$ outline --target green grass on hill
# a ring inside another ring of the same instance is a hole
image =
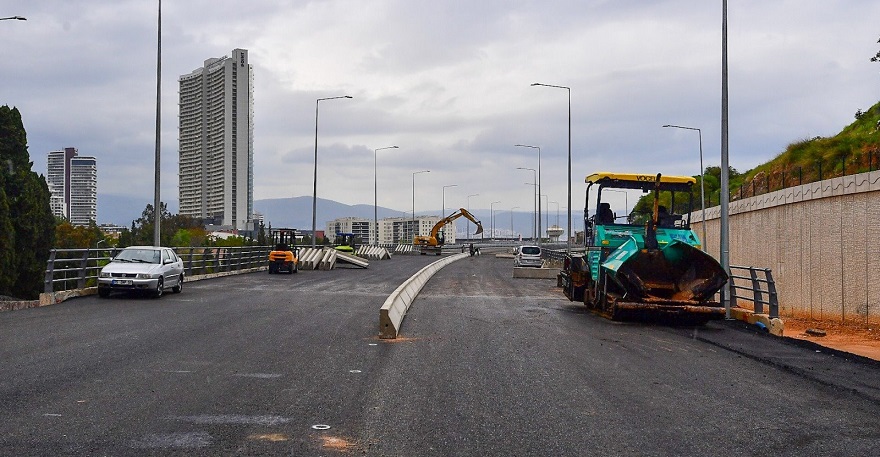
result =
[[[771,160],[743,173],[739,173],[736,169],[729,168],[729,179],[730,199],[735,200],[820,180],[825,179],[880,169],[880,101],[865,112],[857,111],[855,121],[833,137],[817,137],[792,143],[781,153]],[[718,205],[720,198],[720,167],[714,166],[705,169],[705,190],[707,207]],[[640,198],[632,210],[646,212],[652,207],[652,196],[648,194]],[[700,206],[700,176],[696,175],[698,181],[694,188],[695,208]],[[661,204],[669,205],[668,197],[661,195]],[[686,211],[683,205],[676,204],[676,212]]]
[[[743,179],[744,197],[776,190],[786,187],[818,181],[821,173],[821,179],[859,173],[880,168],[880,102],[865,112],[858,112],[855,121],[833,137],[817,137],[796,142],[789,145],[786,150],[770,161],[744,173]],[[732,193],[739,195],[739,189],[731,188]]]

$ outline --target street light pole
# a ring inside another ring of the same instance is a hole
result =
[[[416,227],[417,223],[415,213],[415,175],[422,173],[429,173],[431,170],[421,170],[423,171],[412,172],[412,188],[413,190],[412,197],[413,231],[414,229],[413,240],[417,236],[419,231]]]
[[[375,241],[374,245],[378,245],[379,237],[378,227],[377,208],[377,154],[378,150],[390,149],[394,148],[395,149],[399,147],[395,145],[395,146],[384,147],[382,148],[374,149],[374,217]]]
[[[490,202],[490,215],[491,229],[491,233],[490,238],[494,240],[495,236],[494,216],[494,212],[493,205],[496,203],[500,203],[500,201]]]
[[[445,204],[445,189],[448,188],[452,187],[456,187],[459,185],[455,184],[452,184],[454,185],[450,185],[442,186],[442,210],[441,219],[445,217],[445,209],[446,211]]]
[[[728,102],[728,66],[727,43],[727,0],[723,0],[722,39],[722,89],[721,94],[722,104],[721,127],[721,188],[720,209],[721,213],[720,254],[720,262],[726,273],[730,276],[729,251],[729,148],[729,141],[728,132],[729,124],[728,113],[729,109]],[[731,319],[730,302],[732,279],[722,288],[721,299],[725,309],[726,319]]]
[[[315,132],[314,163],[313,186],[312,224],[312,248],[316,248],[316,212],[317,190],[317,163],[318,157],[317,153],[318,149],[318,110],[320,101],[346,98],[350,99],[354,97],[346,95],[345,96],[341,96],[322,98],[316,100]]]
[[[161,216],[162,216],[160,194],[160,141],[161,97],[161,0],[158,0],[157,59],[157,83],[155,137],[154,184],[154,234],[153,245],[157,247],[160,246]]]
[[[533,202],[534,206],[533,219],[533,224],[532,228],[533,232],[533,238],[536,242],[540,247],[540,241],[536,235],[540,233],[540,220],[539,213],[540,203],[537,197],[539,193],[537,190],[537,177],[536,170],[531,168],[521,167],[517,167],[517,169],[525,170],[529,170],[533,171],[533,178],[535,181],[535,183],[525,183],[528,184],[533,185]]]
[[[567,230],[566,234],[567,238],[567,251],[570,255],[571,249],[571,238],[572,234],[571,229],[572,225],[571,200],[571,178],[572,174],[571,165],[571,91],[570,87],[544,84],[540,83],[533,83],[532,86],[541,86],[568,90],[568,171],[567,188],[568,207],[567,216]]]
[[[514,206],[516,207],[511,208],[510,212],[511,216],[511,239],[513,239],[514,235],[513,222],[513,218],[514,210],[520,208],[519,206]]]
[[[547,195],[540,194],[540,197],[544,197],[547,202],[546,206],[544,207],[545,209],[545,227],[549,227],[549,196]],[[549,234],[548,236],[548,242],[549,240]],[[540,198],[539,201],[540,203]]]
[[[694,130],[698,132],[699,140],[700,164],[700,176],[701,198],[701,222],[703,239],[701,244],[703,251],[706,251],[706,217],[705,210],[706,206],[705,201],[704,176],[703,154],[702,145],[701,130],[697,128],[682,126],[668,124],[663,126],[666,128],[674,128],[690,130]]]
[[[516,144],[515,147],[523,147],[537,149],[538,151],[538,164],[536,184],[537,184],[537,193],[540,194],[541,192],[541,148],[537,146],[528,145],[520,144]],[[537,199],[537,204],[536,215],[541,213],[540,199]],[[537,220],[537,233],[540,234],[541,232],[540,217]],[[538,242],[538,246],[540,246],[540,239]]]
[[[467,196],[467,209],[470,214],[470,210],[471,211],[469,202],[470,198],[475,196],[479,196],[479,194],[472,194]],[[467,239],[470,240],[470,234],[469,229],[470,225],[470,221],[468,218],[467,225],[467,231],[466,233],[468,237]]]
[[[554,203],[556,206],[556,226],[558,229],[559,225],[559,203],[555,201],[551,201],[548,203]]]

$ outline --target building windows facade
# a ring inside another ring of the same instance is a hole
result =
[[[48,152],[46,181],[51,194],[50,205],[54,216],[67,219],[71,224],[84,226],[93,221],[97,223],[97,161],[95,157],[79,156],[77,148],[70,147],[57,151]]]
[[[207,224],[225,226],[236,230],[253,229],[253,78],[252,67],[248,61],[248,50],[234,49],[231,55],[206,60],[203,67],[179,78],[179,196],[180,214],[203,219]]]

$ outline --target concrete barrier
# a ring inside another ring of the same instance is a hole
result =
[[[423,268],[400,285],[386,300],[380,309],[379,326],[381,339],[392,339],[397,337],[404,318],[414,299],[430,278],[438,271],[450,263],[467,257],[470,255],[460,253],[440,259]]]
[[[513,267],[513,278],[542,279],[556,279],[560,271],[560,268],[547,268]]]
[[[784,320],[777,318],[770,318],[768,314],[760,314],[748,309],[736,307],[731,308],[731,318],[743,321],[752,325],[757,325],[760,323],[769,333],[780,337],[784,336]]]
[[[369,268],[369,262],[365,259],[358,256],[352,255],[346,253],[340,252],[336,252],[336,262],[343,262],[363,268]]]

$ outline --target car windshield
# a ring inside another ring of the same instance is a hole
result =
[[[161,255],[160,251],[152,249],[125,249],[116,256],[114,260],[119,261],[130,262],[151,263],[160,264]]]
[[[526,246],[521,249],[522,254],[529,255],[540,255],[540,249],[539,247],[531,246]]]

